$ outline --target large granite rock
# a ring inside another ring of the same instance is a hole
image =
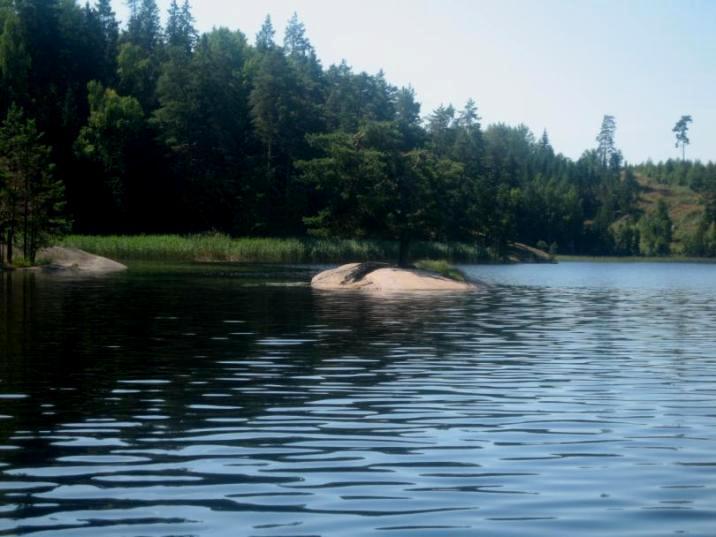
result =
[[[125,265],[104,257],[94,255],[76,248],[58,247],[51,247],[39,251],[37,257],[38,260],[44,264],[40,267],[46,271],[72,271],[85,273],[100,274],[116,272],[127,270]]]
[[[479,289],[478,285],[470,282],[463,282],[447,278],[435,273],[412,269],[399,268],[380,263],[352,263],[321,272],[313,278],[311,284],[313,288],[324,290],[357,289],[397,292],[424,291],[469,291]]]

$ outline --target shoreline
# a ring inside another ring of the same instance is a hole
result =
[[[219,234],[192,235],[118,235],[104,236],[70,235],[58,242],[61,246],[78,248],[102,256],[125,261],[229,262],[236,263],[299,264],[327,264],[364,261],[376,261],[393,262],[399,257],[399,241],[351,239],[287,238],[254,238],[250,237],[234,238]],[[500,261],[489,250],[478,246],[459,243],[416,241],[411,248],[411,259],[444,259],[456,263],[495,263]]]
[[[716,258],[679,256],[652,257],[628,256],[604,256],[572,255],[556,255],[557,262],[573,262],[577,263],[581,262],[604,263],[681,263],[704,264],[716,264]]]
[[[364,261],[394,262],[398,249],[397,241],[334,239],[236,238],[220,235],[143,235],[105,236],[71,235],[58,242],[59,246],[82,249],[92,254],[125,263],[188,263],[211,264],[229,263],[278,265],[294,264],[303,265],[336,265]],[[456,265],[496,265],[570,263],[661,263],[716,264],[716,258],[705,258],[682,256],[654,257],[625,256],[556,255],[553,259],[518,258],[512,255],[502,259],[490,257],[488,251],[475,246],[458,243],[422,242],[415,242],[411,255],[411,260],[444,260]],[[11,266],[6,264],[0,265],[0,272],[14,272],[40,270],[47,262],[30,266]]]
[[[357,239],[281,238],[230,237],[222,234],[196,234],[192,235],[158,234],[154,235],[70,235],[59,241],[57,245],[77,248],[102,256],[123,261],[159,261],[211,263],[311,264],[337,264],[368,261],[393,262],[398,258],[398,241]],[[625,263],[716,263],[716,258],[675,255],[665,257],[572,255],[558,254],[552,259],[545,253],[526,245],[514,244],[504,258],[498,258],[490,249],[475,245],[456,242],[416,241],[411,248],[411,260],[440,259],[455,264],[499,265],[504,264],[566,262]]]

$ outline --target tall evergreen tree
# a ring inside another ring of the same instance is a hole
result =
[[[169,9],[166,30],[166,35],[167,45],[171,51],[176,51],[184,54],[188,56],[192,51],[198,38],[196,30],[194,26],[194,20],[188,0],[184,1],[181,7],[177,4],[176,0],[172,0]]]
[[[119,25],[116,19],[116,15],[112,8],[111,0],[96,0],[95,9],[102,33],[103,41],[102,45],[103,69],[103,75],[101,79],[106,83],[110,83],[114,82],[116,77],[119,34]]]
[[[255,233],[261,230],[261,219],[257,206],[263,195],[261,184],[254,184],[251,164],[261,150],[254,136],[248,106],[248,83],[245,77],[245,71],[250,53],[245,37],[240,33],[222,29],[214,30],[200,39],[187,70],[168,70],[163,73],[158,89],[160,105],[153,117],[161,140],[170,153],[170,164],[179,193],[179,201],[187,230],[217,229],[237,233]]]
[[[21,109],[12,105],[0,129],[0,172],[6,183],[3,199],[5,220],[4,225],[6,232],[5,242],[7,250],[7,259],[10,264],[13,260],[13,248],[19,235],[22,240],[23,257],[30,263],[34,263],[37,251],[46,244],[49,237],[64,230],[67,224],[63,216],[64,208],[64,184],[53,176],[53,166],[50,155],[52,149],[42,143],[42,135],[37,129],[35,121],[25,118]]]
[[[457,133],[455,119],[455,108],[451,105],[446,106],[441,105],[429,115],[427,119],[427,130],[430,135],[432,148],[440,157],[448,157],[451,153],[455,143]]]
[[[685,147],[690,144],[690,140],[688,137],[688,132],[689,126],[692,121],[692,117],[689,115],[683,115],[672,129],[676,136],[676,147],[682,146],[682,161],[685,161]]]
[[[294,13],[288,23],[285,31],[284,40],[284,49],[286,54],[290,57],[296,59],[310,59],[315,58],[315,50],[306,35],[305,25],[298,19],[297,13]]]
[[[616,128],[616,124],[614,116],[608,115],[604,115],[599,133],[595,139],[598,143],[597,152],[601,163],[603,167],[607,167],[613,154],[616,152],[615,136]]]
[[[162,36],[159,11],[155,0],[134,0],[129,4],[130,10],[130,16],[126,31],[123,35],[118,57],[119,88],[122,94],[133,96],[138,99],[147,114],[156,106],[156,85],[160,73]]]
[[[127,27],[126,40],[140,47],[147,53],[153,52],[161,43],[161,31],[160,12],[155,0],[131,0],[129,4],[130,10],[130,16]]]
[[[275,47],[274,36],[275,38],[275,32],[270,15],[267,15],[259,31],[256,36],[256,48],[260,51],[264,51]]]
[[[0,36],[0,104],[3,113],[12,102],[25,103],[28,98],[28,86],[32,61],[28,51],[19,18],[14,11],[8,10],[5,17],[2,34]]]
[[[420,115],[421,105],[416,99],[415,90],[411,87],[405,87],[397,90],[395,101],[395,119],[401,132],[403,138],[407,147],[412,148],[422,147],[424,143],[424,131],[422,127]]]
[[[268,210],[277,216],[271,219],[274,232],[286,227],[293,213],[299,208],[290,204],[289,196],[293,168],[292,157],[296,142],[302,142],[296,135],[297,132],[305,132],[296,118],[300,110],[300,95],[297,94],[295,77],[284,54],[278,48],[262,48],[249,99],[252,120],[257,135],[264,147],[264,178],[268,195]]]
[[[477,105],[473,99],[469,99],[466,103],[462,111],[459,112],[455,124],[457,130],[454,148],[451,157],[464,165],[466,174],[474,180],[483,173],[484,143],[480,120]]]

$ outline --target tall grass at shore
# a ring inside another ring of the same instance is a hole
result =
[[[76,247],[95,254],[121,260],[247,262],[282,263],[333,263],[370,260],[395,261],[398,257],[398,243],[393,241],[326,239],[233,238],[221,234],[203,234],[186,236],[172,235],[98,236],[70,235],[61,240],[62,246]],[[416,242],[411,247],[411,258],[448,259],[457,262],[474,262],[491,260],[486,250],[477,246],[460,243]]]

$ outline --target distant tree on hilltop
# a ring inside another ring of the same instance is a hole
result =
[[[691,144],[687,134],[688,134],[689,125],[692,121],[692,117],[689,115],[683,115],[675,125],[672,130],[676,136],[676,142],[675,146],[677,149],[680,145],[682,149],[682,160],[685,160],[685,146]]]
[[[597,152],[601,163],[605,168],[609,163],[611,158],[617,151],[615,143],[615,138],[616,124],[614,116],[604,114],[600,130],[596,138],[598,143]]]

